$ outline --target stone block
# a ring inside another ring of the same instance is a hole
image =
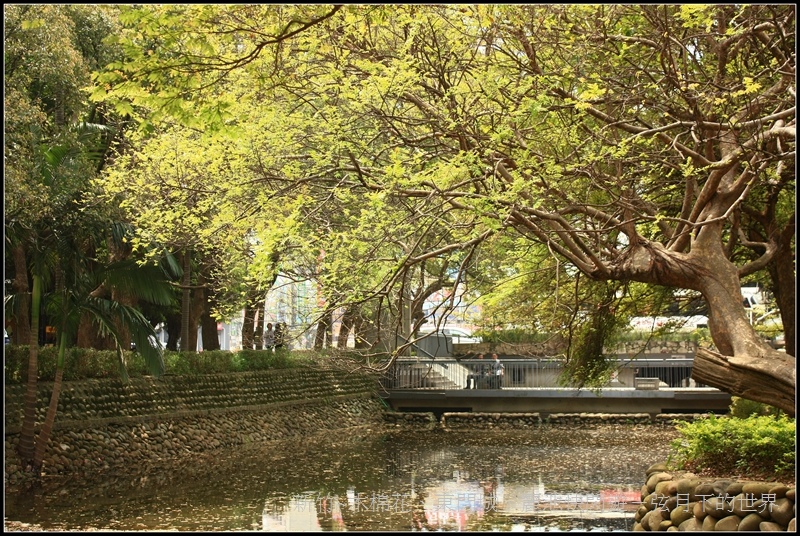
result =
[[[704,501],[698,501],[694,503],[693,512],[695,518],[700,522],[708,515],[704,507]]]
[[[678,527],[684,522],[688,519],[693,518],[693,510],[692,505],[682,505],[675,508],[670,511],[670,519],[673,525]]]
[[[751,513],[744,517],[739,524],[738,531],[746,531],[750,532],[755,531],[760,531],[759,526],[764,520],[756,513]]]
[[[778,484],[770,489],[768,493],[773,496],[777,499],[787,497],[787,493],[790,489],[789,487],[783,484]],[[791,500],[794,501],[794,499],[792,496]]]
[[[749,482],[744,484],[742,488],[742,492],[751,494],[757,498],[762,498],[762,495],[767,494],[775,487],[776,487],[777,483],[755,482]]]
[[[657,483],[653,491],[659,496],[664,497],[675,496],[677,493],[677,483],[673,480],[664,480]],[[667,472],[662,474],[668,474]]]
[[[791,519],[795,517],[794,512],[794,503],[785,497],[774,501],[770,515],[772,520],[784,527],[788,526]]]
[[[709,517],[713,517],[717,519],[721,519],[731,514],[731,509],[730,502],[725,500],[723,497],[712,497],[703,501],[703,508]]]
[[[676,483],[676,493],[678,494],[685,495],[689,497],[689,501],[693,502],[696,501],[695,489],[701,482],[701,480],[697,478],[680,478]]]
[[[759,531],[764,532],[785,532],[785,529],[775,522],[763,521],[759,525]]]
[[[654,493],[656,486],[659,482],[671,480],[672,476],[670,473],[662,472],[651,474],[646,483],[649,493]]]
[[[738,516],[732,514],[718,521],[715,526],[715,531],[721,531],[730,532],[737,531],[740,524],[741,520]]]

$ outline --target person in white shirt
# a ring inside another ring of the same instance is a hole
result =
[[[264,336],[264,348],[266,349],[273,350],[275,345],[275,332],[273,328],[273,324],[268,322]]]

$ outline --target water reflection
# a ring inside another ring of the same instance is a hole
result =
[[[51,529],[163,530],[350,531],[500,531],[630,530],[646,466],[665,459],[674,432],[649,432],[647,449],[633,449],[628,432],[544,432],[447,433],[425,432],[299,442],[277,448],[252,445],[184,467],[151,468],[147,475],[112,477],[107,475],[99,482],[77,482],[73,479],[53,479],[25,501],[6,493],[6,519],[38,524]]]
[[[450,479],[415,487],[413,471],[410,491],[403,493],[371,490],[365,493],[351,487],[346,490],[344,508],[337,495],[322,495],[312,492],[292,496],[288,502],[279,499],[267,501],[264,508],[262,528],[266,531],[287,531],[358,530],[358,523],[352,518],[353,526],[349,527],[345,519],[360,513],[373,516],[386,514],[405,515],[410,530],[431,530],[462,531],[487,527],[509,526],[510,530],[529,530],[535,528],[573,528],[579,525],[597,530],[625,529],[633,526],[633,515],[640,502],[640,492],[629,489],[603,489],[596,493],[558,493],[547,491],[540,475],[537,483],[523,482],[504,483],[504,466],[497,466],[491,478],[472,478],[468,472],[455,470]]]

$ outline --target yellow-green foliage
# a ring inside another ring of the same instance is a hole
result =
[[[738,418],[746,418],[753,415],[769,415],[778,416],[782,414],[781,410],[772,406],[740,397],[732,397],[732,403],[730,407],[731,415]]]
[[[785,416],[763,416],[754,415],[744,418],[711,416],[694,422],[677,423],[677,428],[682,437],[672,442],[673,451],[672,462],[677,468],[695,471],[706,471],[718,474],[740,474],[751,477],[793,478],[795,467],[795,456],[796,436],[795,421]]]

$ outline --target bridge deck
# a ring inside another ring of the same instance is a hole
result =
[[[726,412],[731,404],[731,395],[712,388],[675,388],[652,390],[639,390],[631,388],[604,388],[597,392],[587,389],[561,388],[524,388],[504,387],[500,389],[390,389],[382,395],[392,408],[399,411],[435,411],[510,412],[537,412],[542,414],[586,412],[595,413],[689,413]]]

